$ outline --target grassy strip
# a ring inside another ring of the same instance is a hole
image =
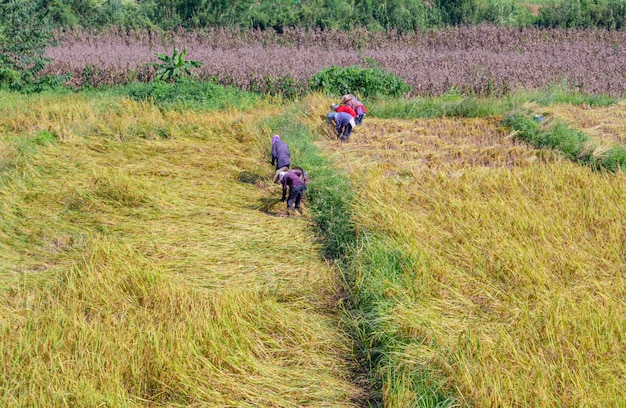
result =
[[[347,175],[333,167],[320,153],[319,149],[311,143],[312,133],[296,120],[305,113],[294,109],[281,116],[270,120],[268,125],[290,143],[294,165],[300,165],[307,169],[311,177],[310,187],[307,192],[308,204],[314,219],[317,230],[323,241],[325,256],[335,260],[342,272],[347,293],[346,316],[347,329],[353,337],[362,368],[369,373],[370,386],[373,390],[369,406],[406,406],[408,400],[412,406],[444,407],[453,405],[454,400],[442,392],[443,382],[433,378],[427,366],[417,370],[405,357],[404,351],[410,346],[412,340],[398,333],[387,322],[392,304],[382,282],[401,277],[409,264],[413,265],[415,260],[405,258],[401,252],[389,249],[384,242],[363,231],[359,232],[358,236],[351,218],[351,204],[354,194]]]
[[[594,95],[570,92],[560,86],[554,86],[545,90],[531,93],[520,92],[502,97],[487,97],[465,96],[461,95],[457,92],[451,92],[445,95],[434,97],[418,98],[407,100],[395,98],[386,98],[376,99],[374,103],[365,102],[369,107],[368,114],[374,117],[385,119],[395,118],[400,119],[454,117],[466,117],[470,118],[494,116],[502,116],[527,102],[534,102],[542,106],[547,106],[564,103],[575,105],[586,105],[592,107],[608,106],[616,103],[619,99],[606,95]]]
[[[612,146],[608,149],[602,149],[598,150],[593,148],[591,138],[581,131],[576,129],[572,129],[568,124],[558,121],[549,120],[544,123],[531,113],[516,110],[507,115],[502,121],[503,125],[516,131],[516,137],[539,148],[550,148],[559,151],[570,160],[589,165],[596,169],[603,169],[613,172],[626,168],[626,147],[619,145]]]
[[[171,109],[184,110],[215,110],[232,108],[244,110],[259,106],[263,98],[257,93],[244,91],[232,86],[222,86],[209,81],[198,81],[189,79],[170,83],[159,82],[145,83],[139,82],[124,86],[114,88],[114,93],[139,101],[153,101],[155,105]]]
[[[349,203],[352,199],[353,193],[347,177],[335,169],[321,154],[319,149],[311,143],[312,137],[307,128],[299,123],[297,119],[302,113],[296,108],[280,116],[270,119],[268,123],[275,133],[279,133],[289,145],[292,153],[292,165],[304,167],[309,174],[311,181],[306,193],[309,207],[314,215],[318,234],[324,239],[324,255],[328,258],[338,260],[342,259],[354,249],[356,241],[356,235],[354,226],[350,220],[350,214]]]

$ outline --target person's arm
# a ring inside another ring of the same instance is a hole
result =
[[[276,160],[277,160],[277,143],[273,143],[272,147],[271,156],[271,164],[274,165]]]
[[[286,177],[283,177],[283,180],[281,181],[282,187],[282,196],[281,200],[283,203],[286,199]]]

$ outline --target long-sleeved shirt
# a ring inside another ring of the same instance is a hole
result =
[[[283,191],[283,196],[285,196],[288,185],[291,188],[296,186],[305,185],[305,184],[297,173],[293,171],[288,171],[283,177],[281,182]]]
[[[335,128],[338,133],[340,133],[344,127],[349,126],[347,125],[353,126],[354,120],[354,119],[350,114],[343,112],[337,112],[337,113],[334,120],[335,120]]]
[[[277,169],[283,167],[288,167],[290,164],[290,153],[289,148],[287,144],[281,140],[276,140],[272,145],[272,164],[276,163]]]
[[[340,105],[336,110],[336,112],[344,112],[349,114],[354,118],[356,118],[357,114],[356,114],[355,110],[350,107],[346,105]]]

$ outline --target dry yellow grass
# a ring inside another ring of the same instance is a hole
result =
[[[337,286],[334,268],[321,259],[306,217],[289,218],[280,216],[284,204],[274,205],[280,189],[268,179],[273,172],[268,157],[271,129],[260,127],[260,119],[280,114],[280,108],[269,105],[253,112],[181,113],[161,111],[147,104],[74,95],[66,96],[19,97],[0,105],[0,162],[3,166],[0,188],[0,271],[3,295],[0,301],[0,347],[3,367],[0,379],[0,406],[215,406],[320,407],[355,406],[361,393],[352,383],[351,344],[339,327],[333,300]],[[43,145],[25,153],[20,147],[33,133],[46,129],[57,135],[58,143]]]
[[[561,104],[543,108],[541,109],[578,127],[593,138],[606,144],[617,143],[622,145],[626,145],[626,101],[623,100],[615,104],[604,107],[591,107],[584,105]]]
[[[365,125],[354,133],[349,143],[342,145],[329,139],[319,143],[349,173],[356,195],[353,205],[357,227],[375,237],[372,242],[387,251],[397,250],[415,263],[401,278],[391,277],[380,282],[386,301],[393,303],[387,323],[391,330],[412,340],[400,354],[402,369],[435,368],[464,406],[622,406],[626,398],[626,233],[626,175],[596,173],[546,152],[518,145],[499,128],[497,119],[378,120],[366,117]],[[415,395],[385,395],[387,406],[412,406]],[[315,98],[310,104],[323,110],[324,101]],[[311,116],[311,125],[318,119]]]

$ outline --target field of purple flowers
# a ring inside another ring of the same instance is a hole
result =
[[[428,31],[415,34],[325,31],[290,29],[279,35],[272,31],[233,31],[221,29],[193,32],[158,33],[146,31],[67,31],[57,33],[58,45],[48,48],[46,55],[52,59],[46,73],[73,75],[68,84],[74,87],[122,84],[135,81],[148,81],[154,78],[154,68],[147,66],[147,62],[158,62],[155,53],[171,54],[174,46],[188,49],[187,59],[202,61],[204,65],[194,72],[201,79],[213,79],[222,84],[233,85],[247,90],[276,91],[287,86],[306,91],[308,79],[324,67],[358,65],[364,67],[377,67],[396,74],[414,88],[410,96],[439,95],[452,89],[465,93],[501,95],[519,89],[538,89],[557,83],[575,90],[621,96],[626,95],[626,31],[587,30],[527,29],[486,26],[472,26]]]

